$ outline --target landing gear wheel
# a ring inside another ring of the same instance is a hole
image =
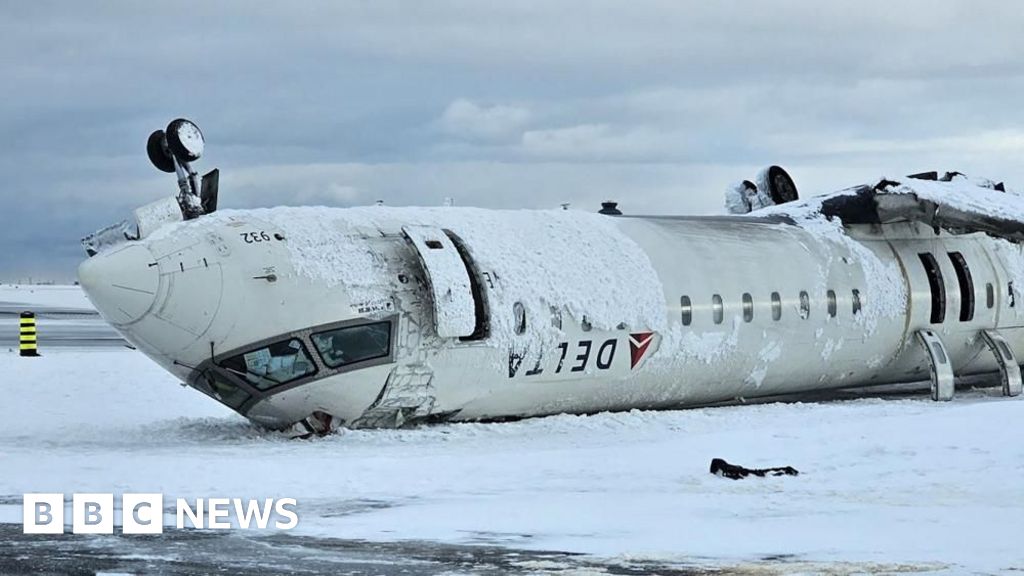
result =
[[[179,162],[193,162],[200,158],[204,149],[204,139],[202,133],[196,124],[184,118],[179,118],[171,122],[166,129],[166,136],[168,149]]]
[[[175,167],[173,159],[165,148],[164,141],[165,133],[161,130],[157,130],[150,135],[147,144],[147,154],[152,164],[161,171],[171,173],[175,172]]]

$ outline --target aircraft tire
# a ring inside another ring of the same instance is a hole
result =
[[[192,162],[198,160],[201,154],[201,149],[198,153],[191,149],[181,140],[180,131],[182,127],[190,127],[198,131],[198,127],[189,120],[183,118],[179,118],[172,121],[167,127],[166,132],[167,145],[170,152],[181,162]]]
[[[158,169],[164,172],[173,173],[175,170],[173,159],[169,156],[163,145],[164,135],[164,131],[158,130],[150,134],[147,144],[147,154],[152,164]]]

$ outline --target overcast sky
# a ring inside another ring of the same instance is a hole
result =
[[[438,205],[451,196],[456,204],[501,208],[546,208],[570,201],[575,209],[597,210],[602,199],[616,199],[632,213],[721,213],[723,187],[775,162],[788,168],[804,194],[823,192],[874,179],[933,169],[954,169],[1024,188],[1024,10],[1011,1],[833,2],[664,1],[408,2],[45,2],[0,2],[0,196],[0,282],[32,277],[69,281],[82,257],[79,237],[127,216],[133,207],[177,192],[174,178],[149,166],[144,145],[148,134],[179,115],[193,119],[202,127],[208,144],[200,169],[221,168],[221,207],[249,207],[288,204],[361,205],[383,199],[388,205]]]

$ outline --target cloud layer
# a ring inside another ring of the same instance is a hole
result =
[[[770,2],[469,2],[250,2],[80,5],[63,2],[10,3],[0,10],[0,77],[4,78],[4,98],[0,99],[0,194],[1,282],[32,276],[69,280],[81,256],[77,238],[124,216],[134,206],[174,192],[174,180],[150,168],[144,154],[144,138],[176,116],[190,116],[202,126],[209,142],[204,167],[222,168],[222,207],[242,207],[281,204],[439,204],[448,196],[458,204],[494,207],[553,207],[565,201],[580,209],[596,209],[601,199],[616,198],[630,213],[719,212],[724,186],[774,162],[788,167],[805,193],[822,192],[884,175],[953,168],[1024,187],[1024,115],[1016,97],[1024,87],[1024,42],[1020,42],[1021,12],[1013,3],[868,1],[844,4],[790,0]]]

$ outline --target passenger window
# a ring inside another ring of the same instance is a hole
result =
[[[808,319],[810,315],[810,301],[808,293],[805,291],[801,291],[799,295],[800,303],[800,315],[801,319]]]
[[[862,307],[860,293],[858,289],[852,289],[852,311],[853,315],[857,315],[861,311]]]
[[[689,296],[682,296],[680,301],[681,307],[681,321],[684,326],[689,326],[692,321],[692,304]]]
[[[390,354],[391,325],[387,321],[361,325],[345,327],[323,332],[312,334],[311,338],[325,365],[336,368],[374,359],[386,357]]]
[[[232,357],[221,362],[221,367],[243,378],[257,389],[266,390],[315,373],[316,369],[300,339],[293,338],[275,343],[265,347]]]
[[[524,333],[526,328],[526,315],[524,305],[520,302],[516,302],[513,308],[515,325],[514,323],[514,330],[515,334],[520,335]]]
[[[773,321],[778,321],[781,319],[782,309],[782,304],[780,294],[777,292],[772,292],[771,296],[772,316]]]
[[[827,292],[827,300],[828,316],[834,318],[837,314],[837,301],[836,294],[834,290],[829,289]]]
[[[551,323],[554,328],[561,330],[562,328],[562,316],[561,312],[559,308],[555,306],[551,306],[550,309],[552,316]]]
[[[994,287],[992,283],[986,283],[986,305],[988,309],[993,309],[995,301],[995,296]]]
[[[744,321],[748,323],[752,321],[753,317],[754,309],[752,297],[749,293],[744,293],[742,297],[743,309],[743,313]]]
[[[714,294],[712,300],[713,320],[715,324],[722,324],[724,317],[724,306],[723,301],[720,295]]]

